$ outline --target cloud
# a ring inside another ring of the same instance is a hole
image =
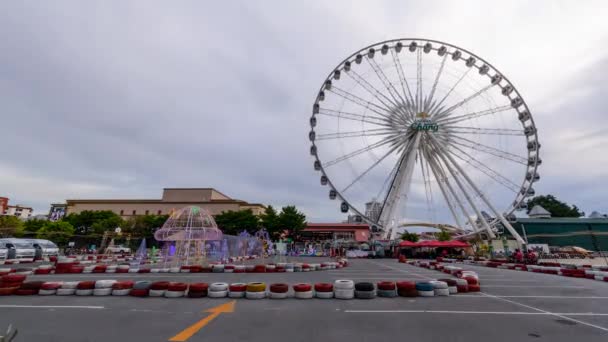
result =
[[[602,2],[588,2],[585,7],[573,2],[514,1],[489,5],[484,1],[442,2],[387,1],[383,2],[320,1],[308,2],[220,3],[104,2],[93,5],[69,0],[52,4],[15,2],[0,3],[0,41],[4,45],[0,57],[0,101],[3,105],[0,123],[4,151],[0,160],[0,190],[15,202],[33,205],[38,213],[47,211],[49,203],[77,197],[159,198],[162,187],[213,186],[235,198],[281,206],[293,203],[303,209],[311,221],[343,220],[338,201],[328,200],[328,188],[319,185],[319,174],[314,171],[308,151],[308,120],[315,95],[324,78],[344,57],[375,41],[400,37],[430,37],[470,49],[495,65],[515,84],[532,109],[539,131],[544,161],[537,192],[551,192],[588,210],[607,211],[600,206],[602,197],[596,185],[608,174],[608,163],[602,151],[607,120],[603,115],[606,90],[600,77],[606,74],[606,55],[601,49],[608,35],[607,9]],[[367,192],[352,195],[361,199],[369,197]],[[509,194],[497,198],[509,204]]]

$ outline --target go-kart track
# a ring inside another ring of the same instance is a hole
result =
[[[476,341],[482,338],[497,341],[543,340],[552,341],[606,341],[608,337],[608,282],[576,278],[558,277],[553,275],[465,265],[465,269],[474,270],[480,275],[481,291],[440,297],[353,299],[271,299],[257,300],[222,298],[157,298],[74,296],[0,296],[0,325],[5,329],[10,323],[19,330],[17,341],[204,341],[365,341],[405,339],[412,341]],[[447,277],[444,273],[397,262],[393,259],[350,260],[349,267],[319,272],[285,273],[109,274],[66,274],[29,276],[27,280],[74,281],[108,279],[195,282],[259,282],[288,284],[330,282],[340,279],[371,282],[408,280],[421,281]]]

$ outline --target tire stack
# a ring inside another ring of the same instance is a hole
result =
[[[128,295],[130,291],[133,287],[135,282],[131,281],[118,281],[112,285],[112,295],[115,296],[124,296]]]
[[[418,293],[416,287],[416,283],[412,281],[400,281],[396,283],[397,291],[398,295],[401,297],[417,297]]]
[[[208,293],[208,297],[213,298],[223,298],[227,297],[228,293],[229,286],[227,283],[217,282],[209,285]]]
[[[228,294],[230,298],[241,298],[245,297],[247,286],[247,284],[243,283],[234,283],[229,286],[229,294]]]
[[[81,273],[83,273],[87,274],[92,273],[96,266],[94,265],[85,265]]]
[[[212,266],[212,273],[224,273],[225,269],[225,266],[222,264],[217,264]]]
[[[151,269],[149,268],[142,268],[138,269],[137,273],[151,273]]]
[[[358,282],[356,283],[355,284],[355,297],[359,299],[372,299],[376,297],[377,293],[376,294],[376,289],[373,283],[367,282]]]
[[[416,285],[415,284],[418,296],[423,297],[431,297],[435,295],[434,290],[434,286],[432,283],[428,282],[417,282]]]
[[[316,283],[314,287],[315,293],[317,298],[326,299],[334,298],[333,297],[333,284],[329,283]]]
[[[42,286],[44,282],[42,281],[26,281],[21,284],[21,286],[14,293],[14,294],[19,295],[37,295]]]
[[[96,296],[108,296],[112,294],[112,287],[116,281],[117,280],[99,280],[95,282],[95,287],[93,291],[93,295]]]
[[[288,273],[294,272],[294,264],[292,263],[286,263],[285,266],[285,272],[290,272]]]
[[[190,273],[190,266],[186,265],[180,267],[180,271],[178,272],[183,273]]]
[[[286,265],[287,264],[277,264],[275,268],[275,272],[279,273],[283,273],[287,272]],[[291,272],[293,272],[293,267],[292,265]]]
[[[294,272],[302,272],[303,270],[303,264],[301,263],[295,263],[294,266]]]
[[[188,287],[189,286],[185,283],[179,282],[173,282],[169,283],[168,287],[164,294],[164,297],[169,298],[176,298],[183,297]]]
[[[53,270],[52,265],[40,265],[39,267],[35,269],[34,274],[40,275],[43,274],[50,274],[52,270]]]
[[[265,273],[266,271],[266,265],[260,264],[256,265],[255,265],[253,269],[253,273]]]
[[[26,278],[26,275],[9,274],[1,276],[0,281],[0,295],[11,295],[15,293],[19,289]]]
[[[203,269],[203,267],[199,265],[193,265],[191,266],[190,267],[190,273],[202,273]]]
[[[56,263],[55,274],[64,274],[69,273],[73,266],[75,266],[79,263],[68,258],[67,260],[62,260],[60,263],[59,261]]]
[[[107,269],[107,266],[105,265],[96,265],[98,266],[94,266],[93,270],[92,268],[92,273],[105,273]]]
[[[56,295],[61,296],[70,295],[74,295],[78,284],[80,282],[76,282],[75,281],[71,282],[62,282],[61,287],[57,289],[56,294]]]
[[[380,297],[385,297],[390,298],[397,297],[398,294],[395,282],[389,281],[384,281],[382,282],[378,282],[377,285],[377,295]]]
[[[449,292],[449,294],[456,294],[458,293],[457,282],[455,279],[451,279],[448,278],[444,279],[438,279],[438,281],[444,282],[447,284]]]
[[[467,281],[468,287],[468,291],[471,292],[478,292],[480,291],[480,287],[479,282],[477,278],[472,276],[465,276],[463,279]]]
[[[152,297],[163,297],[168,288],[170,283],[167,281],[157,281],[152,283],[151,284],[149,290],[149,296]]]
[[[334,283],[334,297],[338,299],[350,299],[354,298],[355,294],[354,282],[351,280],[336,280]]]
[[[128,273],[129,269],[129,265],[118,265],[116,269],[116,273]]]
[[[446,282],[442,281],[430,281],[433,285],[434,293],[435,296],[449,296],[450,292],[449,293],[448,285]]]
[[[284,283],[274,283],[269,286],[269,298],[274,299],[283,299],[287,298],[287,294],[289,289],[289,285]]]
[[[265,272],[270,273],[275,273],[276,271],[276,265],[272,264],[267,264],[265,267]]]
[[[117,265],[108,265],[106,269],[105,273],[116,273],[117,269]]]
[[[293,285],[294,295],[295,298],[302,299],[309,299],[313,298],[314,294],[312,289],[312,285],[307,283],[299,283],[301,284],[297,284]]]
[[[233,273],[235,269],[235,266],[233,265],[225,265],[224,270],[225,273]]]
[[[234,269],[234,273],[244,273],[246,272],[246,268],[245,265],[235,265]]]
[[[249,299],[260,299],[265,298],[266,294],[266,284],[261,282],[252,282],[247,284],[246,291],[246,298]]]
[[[93,294],[93,291],[95,287],[95,281],[80,281],[76,287],[75,295],[80,296],[88,296]]]
[[[252,265],[245,265],[245,271],[248,273],[253,273],[254,271],[254,267],[256,266]]]
[[[188,297],[191,298],[199,298],[206,297],[208,293],[209,285],[206,283],[192,283],[194,284],[189,284],[188,289]]]
[[[69,273],[75,274],[84,273],[84,271],[85,267],[80,265],[74,265],[69,269]]]
[[[458,293],[464,293],[468,292],[468,282],[464,279],[458,278],[460,279],[456,279],[457,289]]]
[[[305,272],[309,272],[311,270],[311,266],[308,264],[302,264],[302,271]]]
[[[40,295],[55,295],[62,284],[61,282],[46,282],[44,283],[43,283],[38,293]]]
[[[146,297],[148,296],[151,283],[150,281],[138,281],[134,283],[133,287],[130,291],[129,294],[130,296],[141,297]]]

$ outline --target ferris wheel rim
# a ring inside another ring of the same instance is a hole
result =
[[[513,213],[526,199],[530,190],[537,181],[538,168],[542,161],[540,157],[540,146],[536,124],[527,103],[515,85],[491,63],[473,52],[453,44],[433,39],[419,38],[398,38],[382,41],[366,46],[356,51],[345,58],[334,67],[323,81],[317,93],[314,104],[318,105],[321,101],[320,97],[325,87],[327,81],[331,81],[336,71],[343,71],[345,63],[353,60],[357,55],[363,55],[373,48],[403,42],[403,48],[408,48],[409,43],[414,42],[419,43],[415,50],[422,49],[428,43],[433,43],[454,49],[446,54],[451,55],[457,51],[466,54],[458,57],[458,61],[466,61],[467,57],[472,57],[477,60],[472,67],[479,69],[486,64],[494,74],[500,76],[500,81],[496,85],[502,89],[508,86],[512,87],[512,92],[506,97],[510,100],[520,99],[522,104],[512,109],[520,116],[519,120],[523,128],[526,128],[526,122],[530,122],[527,127],[532,127],[533,133],[526,136],[526,140],[529,144],[531,136],[535,144],[534,148],[527,151],[527,158],[528,162],[525,168],[525,172],[520,188],[520,192],[504,214],[505,217]],[[325,169],[319,156],[316,142],[313,138],[311,142],[311,153],[319,165],[319,169],[315,164],[315,168],[324,177],[329,188],[335,192],[335,197],[348,205],[348,211],[352,211],[364,221],[383,229],[381,222],[375,222],[361,212],[357,206],[353,206],[332,181]],[[529,173],[533,174],[531,180],[527,180]],[[432,50],[437,51],[438,47],[432,46]],[[314,127],[311,122],[311,132],[314,132]],[[317,115],[313,112],[311,120]],[[525,113],[525,120],[520,119]],[[491,78],[489,71],[486,76]],[[394,49],[395,45],[388,47]],[[497,223],[497,219],[492,222]]]

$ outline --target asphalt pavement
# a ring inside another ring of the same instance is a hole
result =
[[[468,269],[478,271],[483,292],[431,298],[379,298],[371,300],[300,300],[292,298],[281,300],[236,300],[233,312],[215,314],[206,311],[232,301],[227,299],[103,297],[13,296],[0,298],[0,328],[12,324],[19,329],[18,341],[167,341],[197,323],[204,324],[186,341],[364,341],[404,339],[414,341],[528,341],[608,341],[608,282],[551,275],[464,265]],[[356,281],[407,280],[425,280],[446,277],[443,273],[398,263],[393,259],[351,260],[348,268],[304,273],[234,274],[94,274],[30,276],[29,279],[52,280],[115,279],[167,280],[189,282],[248,282],[253,281],[297,283],[302,282],[331,282],[337,279],[351,279]],[[308,262],[318,262],[315,257]]]

